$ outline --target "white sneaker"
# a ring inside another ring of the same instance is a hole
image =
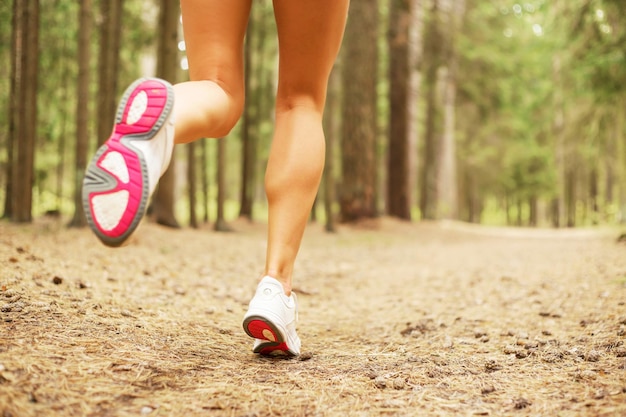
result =
[[[297,312],[297,299],[294,292],[288,298],[284,293],[283,285],[277,280],[269,276],[265,276],[258,285],[255,295],[250,302],[248,310],[244,317],[243,326],[246,333],[255,340],[252,352],[264,355],[279,355],[296,356],[300,354],[301,341],[296,332]]]
[[[119,246],[130,237],[144,215],[150,198],[155,189],[159,179],[168,167],[173,152],[174,140],[174,127],[173,112],[174,94],[172,86],[164,80],[153,78],[144,78],[136,81],[126,90],[119,104],[112,134],[109,138],[98,150],[88,166],[83,183],[82,194],[84,211],[89,225],[100,240],[108,246]]]

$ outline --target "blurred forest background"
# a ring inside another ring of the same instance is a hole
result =
[[[408,220],[451,219],[487,224],[566,227],[626,223],[626,1],[619,0],[353,0],[343,47],[330,81],[326,114],[327,166],[313,216],[333,231],[335,224],[386,215]],[[66,217],[73,226],[85,225],[79,191],[88,159],[108,136],[119,97],[128,84],[140,76],[158,76],[177,83],[187,76],[178,0],[12,0],[0,4],[0,210],[8,221],[27,222],[46,214]],[[240,217],[264,221],[266,206],[263,190],[263,174],[272,133],[273,99],[277,76],[277,45],[271,0],[255,0],[245,43],[247,102],[241,122],[225,140],[205,139],[177,148],[175,161],[161,183],[149,211],[153,220],[172,227],[212,222],[218,230],[228,229],[228,220]]]

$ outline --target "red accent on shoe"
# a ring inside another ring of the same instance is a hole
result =
[[[248,329],[250,333],[253,337],[258,339],[267,340],[271,342],[281,342],[281,338],[280,335],[275,334],[273,330],[264,321],[258,320],[252,320],[248,325]],[[263,334],[267,331],[273,335],[274,340],[268,339],[265,334]]]

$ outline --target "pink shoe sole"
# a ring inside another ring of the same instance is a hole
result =
[[[271,322],[264,318],[259,316],[251,316],[246,319],[243,324],[245,332],[251,337],[264,342],[254,347],[253,353],[269,356],[283,355],[288,356],[296,356],[290,349],[279,331]]]
[[[146,161],[142,152],[133,146],[133,142],[151,140],[158,133],[170,114],[173,104],[173,90],[170,84],[162,80],[149,78],[135,81],[126,91],[119,104],[115,122],[111,136],[98,150],[88,166],[83,183],[82,195],[84,211],[89,225],[98,238],[106,245],[115,247],[124,243],[137,227],[144,215],[148,204],[150,186]]]

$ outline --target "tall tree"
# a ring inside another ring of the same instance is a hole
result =
[[[78,94],[76,113],[77,128],[76,129],[76,145],[74,195],[74,215],[70,223],[71,227],[83,227],[87,225],[82,203],[82,183],[87,163],[88,137],[89,102],[90,62],[90,40],[92,28],[92,9],[91,0],[80,0],[79,12],[78,63]]]
[[[336,232],[336,215],[334,210],[334,206],[336,202],[336,159],[338,139],[340,135],[341,125],[340,115],[341,109],[341,58],[339,58],[335,64],[330,76],[328,90],[328,94],[324,117],[324,127],[326,140],[325,161],[323,183],[325,218],[326,216],[325,230],[329,232]]]
[[[217,211],[216,220],[214,226],[214,231],[227,232],[232,230],[225,219],[225,205],[226,183],[225,169],[226,159],[226,141],[223,139],[218,139],[216,161],[217,193]]]
[[[35,153],[35,147],[37,131],[37,89],[39,46],[39,0],[16,0],[15,10],[20,12],[21,16],[16,19],[18,26],[14,41],[20,45],[15,45],[17,74],[11,79],[17,84],[11,89],[14,94],[15,105],[13,109],[16,113],[11,117],[17,117],[13,122],[15,127],[13,131],[14,136],[11,140],[14,145],[13,150],[11,195],[7,197],[11,200],[11,220],[15,222],[30,222],[32,218],[32,196],[34,181]]]
[[[342,124],[342,179],[340,201],[341,219],[344,223],[377,216],[376,199],[376,159],[375,154],[377,123],[376,113],[377,109],[377,96],[376,92],[378,59],[377,41],[379,12],[377,0],[363,0],[351,3],[351,10],[346,29],[343,50],[343,59],[347,64],[342,66],[342,87],[343,95]]]
[[[247,30],[244,49],[246,68],[245,79],[246,101],[243,113],[241,128],[242,156],[241,175],[240,216],[252,221],[255,198],[259,193],[261,183],[259,183],[261,159],[264,154],[264,137],[269,136],[267,127],[271,124],[273,104],[273,85],[270,81],[275,79],[276,42],[270,34],[274,24],[273,19],[273,10],[270,4],[266,2],[254,2]]]
[[[387,195],[387,214],[410,221],[411,215],[411,193],[409,177],[409,138],[408,134],[409,118],[410,71],[409,64],[409,47],[411,16],[411,0],[391,0],[389,15],[389,29],[387,41],[389,50],[389,117]]]
[[[116,109],[119,65],[120,45],[121,39],[123,0],[100,0],[100,39],[98,65],[98,108],[97,131],[98,144],[102,144],[109,136],[111,128],[111,121],[115,114]]]
[[[448,0],[441,3],[445,5],[443,12],[446,25],[444,48],[445,54],[443,63],[444,73],[442,77],[443,99],[443,126],[440,144],[438,148],[437,181],[437,218],[457,218],[458,213],[457,190],[456,147],[456,138],[455,134],[456,124],[455,120],[458,58],[456,50],[456,38],[465,8],[465,0]]]
[[[410,20],[408,34],[409,39],[408,50],[409,81],[408,88],[408,118],[407,122],[408,150],[408,166],[409,205],[414,206],[417,202],[417,194],[418,163],[418,141],[420,129],[419,111],[421,91],[423,48],[424,14],[424,8],[425,0],[410,0]]]
[[[242,117],[241,135],[242,149],[242,160],[241,167],[242,169],[240,205],[240,209],[239,216],[252,221],[252,212],[254,196],[254,178],[256,154],[255,149],[255,139],[253,131],[255,127],[256,111],[253,104],[254,100],[249,98],[256,97],[251,89],[252,70],[251,72],[254,46],[253,39],[257,23],[253,12],[248,24],[244,46],[244,59],[245,63],[244,86],[248,98],[245,102]]]
[[[196,142],[187,143],[187,177],[189,201],[189,223],[192,228],[198,228],[196,201],[197,201],[197,169],[195,149],[196,147]]]
[[[201,145],[200,158],[201,162],[200,166],[201,174],[202,200],[203,212],[204,214],[203,219],[204,223],[208,223],[210,218],[209,213],[209,184],[208,165],[209,167],[208,158],[208,142],[206,137],[201,140]]]
[[[7,147],[7,179],[5,191],[5,204],[3,217],[8,218],[13,218],[13,174],[16,156],[15,151],[17,144],[17,139],[21,134],[21,128],[19,114],[18,110],[21,105],[19,92],[21,91],[22,74],[21,57],[23,53],[24,34],[23,9],[25,8],[26,0],[14,0],[13,3],[10,64],[10,80],[8,134]]]
[[[179,66],[177,43],[180,13],[179,2],[175,0],[160,0],[159,31],[157,65],[157,76],[172,83],[176,81]],[[161,178],[153,200],[153,205],[152,209],[154,217],[157,223],[170,227],[179,228],[180,226],[175,216],[175,171],[176,159],[174,154],[171,159],[170,166]]]
[[[426,104],[426,113],[423,156],[421,179],[420,208],[422,219],[436,219],[437,213],[437,176],[439,160],[438,155],[438,146],[440,142],[442,121],[440,96],[441,86],[441,72],[440,72],[442,48],[444,37],[441,25],[441,14],[438,0],[432,0],[428,22],[425,28],[424,43],[425,77],[424,83]]]

